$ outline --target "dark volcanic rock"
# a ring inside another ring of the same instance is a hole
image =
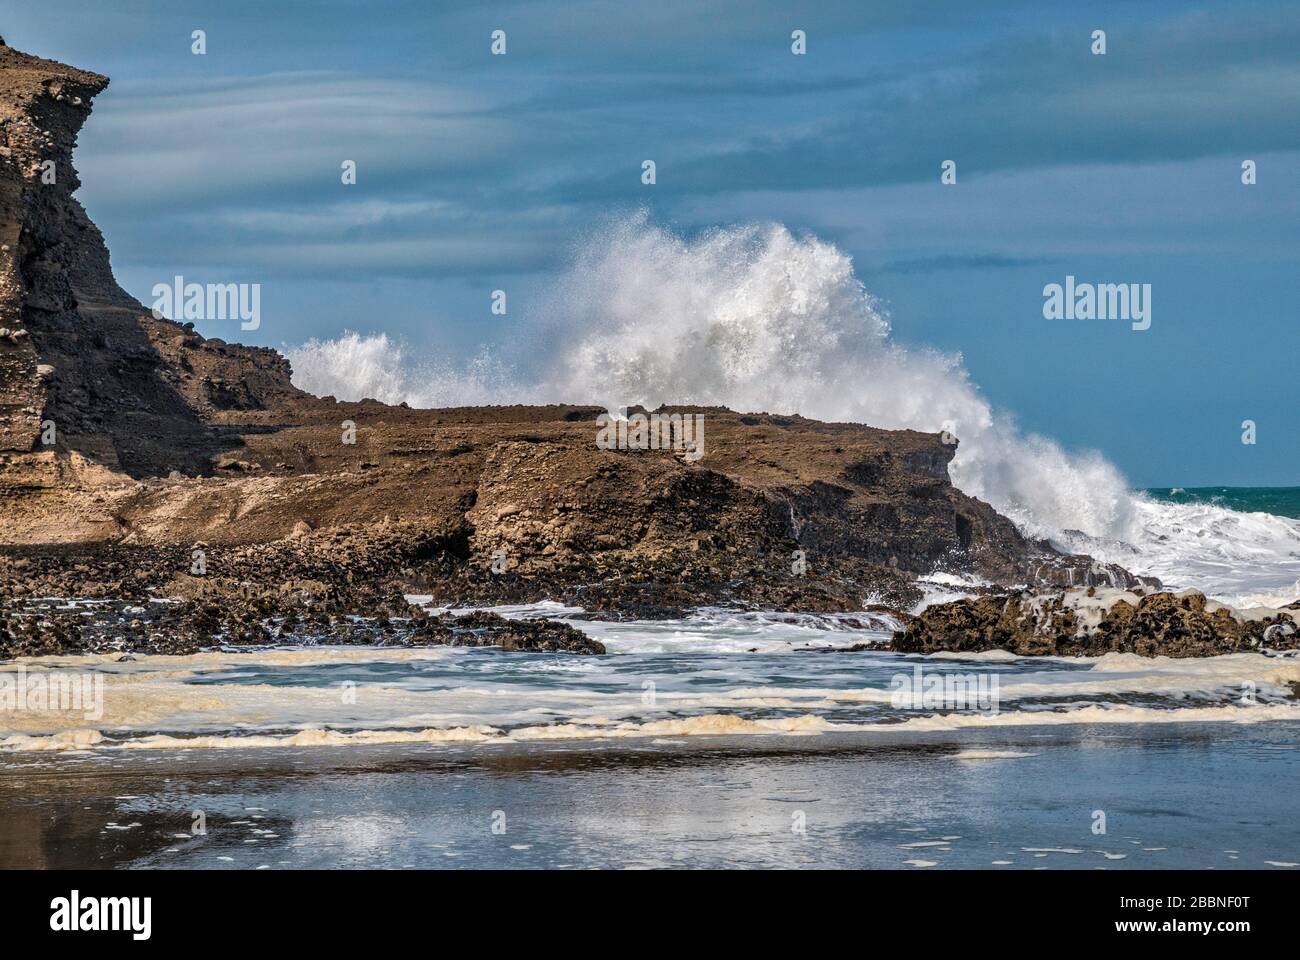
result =
[[[1264,650],[1288,650],[1300,647],[1300,618],[1286,610],[1250,619],[1195,592],[1139,594],[1091,589],[1051,594],[1016,593],[988,595],[933,606],[911,620],[906,629],[895,634],[892,648],[903,653],[974,652],[999,649],[1020,655],[1098,656],[1110,652],[1125,652],[1148,656],[1195,657]]]
[[[604,653],[602,645],[571,626],[542,620],[508,620],[487,612],[431,617],[405,599],[399,583],[413,572],[408,566],[455,550],[459,537],[388,527],[244,546],[140,547],[100,545],[81,554],[72,563],[65,548],[32,548],[0,555],[0,660],[18,656],[117,650],[161,654],[187,654],[207,647],[294,643],[499,646],[504,649]],[[202,556],[202,574],[196,573],[196,552]],[[56,597],[79,598],[80,603],[68,605]]]
[[[408,617],[363,617],[333,614],[309,607],[299,611],[266,617],[261,609],[191,602],[149,604],[145,607],[118,602],[91,606],[44,602],[12,606],[0,618],[0,661],[21,657],[120,652],[159,655],[185,655],[212,648],[224,649],[282,644],[309,645],[333,644],[389,646],[491,646],[514,652],[561,652],[581,654],[605,654],[604,645],[568,624],[540,619],[510,620],[488,612],[427,617],[417,608],[407,608]]]
[[[441,618],[438,622],[440,628],[450,633],[443,642],[452,646],[495,646],[507,651],[552,652],[566,652],[584,654],[604,654],[606,650],[603,644],[565,623],[538,619],[508,620],[489,612],[478,611],[453,618]]]

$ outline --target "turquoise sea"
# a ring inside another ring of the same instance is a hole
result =
[[[1162,487],[1148,488],[1145,493],[1160,501],[1181,504],[1209,504],[1247,513],[1261,512],[1291,518],[1300,518],[1300,487],[1236,487],[1214,486],[1210,487]]]

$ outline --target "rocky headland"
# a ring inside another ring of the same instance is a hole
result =
[[[441,608],[553,599],[584,607],[592,616],[662,618],[706,604],[795,611],[896,610],[905,628],[895,641],[902,651],[1009,649],[1025,653],[1094,653],[1107,649],[1197,656],[1247,647],[1279,620],[1242,623],[1197,599],[1160,592],[1156,583],[1028,539],[993,508],[953,487],[947,468],[958,447],[952,437],[717,408],[665,408],[706,418],[708,444],[699,460],[674,450],[603,450],[596,445],[598,408],[583,405],[501,406],[428,410],[311,396],[292,385],[289,362],[275,351],[202,336],[191,324],[157,318],[115,283],[103,237],[75,200],[74,141],[108,78],[18,52],[0,42],[0,657],[76,651],[183,652],[208,645],[288,642],[493,643],[509,648],[603,652],[599,644],[562,623],[430,615],[404,598],[419,593]],[[921,597],[915,580],[939,568],[997,585],[987,595],[906,615]],[[1094,586],[1126,593],[1079,637],[1082,604],[1064,598]],[[68,606],[49,597],[101,602]]]

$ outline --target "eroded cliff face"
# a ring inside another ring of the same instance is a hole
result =
[[[506,584],[515,596],[554,593],[557,584],[697,584],[701,592],[767,583],[751,600],[808,607],[824,589],[827,605],[852,608],[867,593],[852,583],[895,583],[942,566],[1009,584],[1046,579],[1090,583],[1090,563],[1026,541],[1006,518],[951,486],[946,468],[957,448],[936,435],[706,409],[705,455],[694,463],[679,452],[598,449],[595,408],[573,406],[472,408],[425,411],[312,397],[291,386],[289,363],[276,352],[203,338],[189,326],[155,318],[115,283],[103,238],[76,199],[72,152],[78,132],[108,79],[0,46],[0,421],[0,545],[254,545],[286,541],[326,552],[337,536],[342,571],[357,531],[383,529],[390,566],[408,576]],[[509,578],[481,576],[503,554]],[[1132,582],[1121,570],[1104,576]]]
[[[222,443],[209,428],[218,409],[239,405],[262,405],[293,392],[287,363],[272,351],[229,346],[201,338],[181,325],[156,318],[115,283],[103,237],[72,193],[80,186],[71,154],[94,99],[108,84],[107,78],[0,46],[0,298],[0,453],[76,455],[92,464],[136,478],[170,472],[203,473]],[[56,465],[22,457],[9,460],[37,482]]]
[[[78,182],[69,162],[76,134],[89,111],[90,99],[105,87],[108,79],[27,56],[0,45],[0,329],[0,450],[29,452],[37,442],[42,414],[49,401],[51,371],[38,359],[49,338],[44,324],[39,327],[40,341],[34,335],[28,312],[60,314],[68,298],[67,281],[42,252],[63,242],[63,229],[72,223],[74,211],[86,227],[89,223],[71,195]],[[64,208],[70,216],[51,216],[52,209]],[[44,178],[50,190],[34,189]],[[51,194],[61,190],[58,200]]]

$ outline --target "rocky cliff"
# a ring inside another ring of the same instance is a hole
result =
[[[272,351],[207,341],[180,325],[156,319],[115,283],[103,237],[73,195],[79,184],[71,153],[94,98],[109,84],[105,77],[24,54],[0,43],[0,329],[0,451],[19,454],[44,453],[54,457],[9,459],[6,485],[47,484],[81,459],[134,478],[170,472],[202,473],[223,443],[215,412],[232,407],[261,407],[298,392],[290,385],[288,364]]]
[[[722,600],[798,608],[855,609],[876,599],[905,602],[911,577],[943,567],[1003,583],[1133,581],[1131,576],[1027,541],[1005,517],[951,486],[946,468],[957,448],[935,435],[716,409],[698,410],[707,424],[705,456],[693,462],[674,450],[600,450],[595,443],[597,407],[566,406],[420,410],[312,397],[292,387],[288,362],[274,351],[203,338],[190,326],[155,317],[115,283],[103,238],[76,199],[72,147],[106,78],[18,52],[0,43],[0,525],[0,589],[14,596],[33,590],[205,593],[220,583],[278,589],[309,572],[315,583],[383,582],[457,599],[524,599],[563,595],[596,607],[646,609]],[[210,552],[201,584],[185,568],[190,546]]]

